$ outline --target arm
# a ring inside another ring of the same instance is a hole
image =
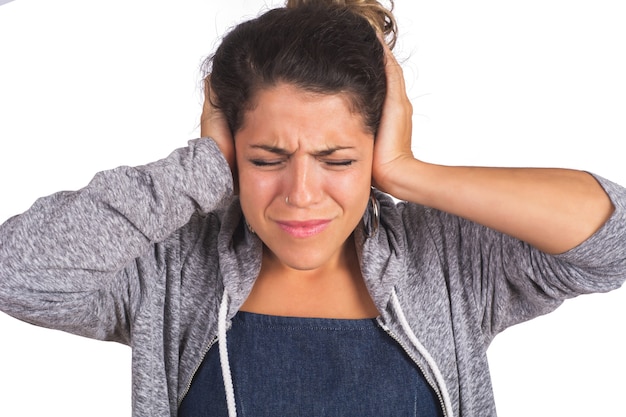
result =
[[[589,174],[579,171],[555,169],[493,168],[469,167],[451,167],[429,164],[416,160],[408,161],[397,167],[402,176],[395,176],[393,181],[387,181],[385,187],[393,195],[401,199],[422,204],[466,218],[529,243],[542,251],[553,254],[565,252],[580,244],[595,232],[607,221],[614,209],[610,199],[596,180]]]
[[[436,208],[471,220],[529,243],[547,253],[563,253],[583,242],[603,225],[611,215],[614,208],[608,196],[598,182],[590,175],[584,172],[561,169],[488,168],[476,167],[453,167],[430,164],[414,159],[411,150],[411,105],[406,95],[402,70],[387,48],[387,69],[388,91],[375,149],[373,176],[375,185],[382,190],[400,199]]]
[[[438,251],[438,258],[454,300],[467,299],[476,309],[475,316],[484,332],[487,344],[498,333],[509,326],[551,311],[564,300],[581,294],[610,291],[621,286],[626,276],[626,189],[599,177],[573,170],[463,167],[447,167],[425,163],[414,158],[411,152],[411,105],[406,96],[401,69],[389,51],[387,61],[388,92],[374,151],[373,180],[376,186],[400,199],[414,202],[418,205],[406,205],[405,225],[410,229],[421,223],[428,224],[428,233]],[[419,253],[423,240],[417,238],[409,253]],[[429,206],[438,210],[422,210],[421,206]],[[422,259],[418,257],[412,261],[420,263]]]
[[[128,342],[128,327],[132,318],[132,307],[141,294],[140,275],[132,261],[150,250],[156,242],[161,241],[186,223],[195,211],[210,212],[231,195],[232,185],[231,175],[220,151],[212,140],[202,139],[190,143],[189,147],[178,149],[165,159],[140,167],[122,167],[97,174],[87,187],[77,191],[59,193],[38,200],[26,213],[10,219],[0,227],[0,309],[18,318],[39,325],[56,328],[92,337]]]
[[[513,325],[553,311],[565,300],[584,294],[606,292],[619,288],[626,279],[626,235],[623,231],[626,224],[626,189],[599,177],[599,181],[615,203],[615,211],[609,220],[592,236],[576,247],[563,254],[550,255],[525,242],[476,223],[445,212],[413,204],[404,204],[404,226],[413,232],[409,234],[410,247],[407,258],[414,263],[417,270],[425,264],[435,264],[429,279],[436,280],[438,270],[443,272],[446,283],[440,285],[450,291],[455,307],[471,305],[475,308],[471,316],[483,330],[487,345],[496,334]],[[431,252],[424,258],[425,248],[436,248],[436,256]]]

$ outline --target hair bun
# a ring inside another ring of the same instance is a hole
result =
[[[392,50],[397,40],[397,25],[393,13],[393,0],[388,0],[389,7],[386,7],[376,0],[286,0],[286,8],[295,8],[305,5],[334,5],[343,6],[355,13],[365,18],[374,28],[377,32],[382,34],[384,39]]]

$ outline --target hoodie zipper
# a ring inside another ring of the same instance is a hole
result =
[[[407,347],[387,326],[382,324],[379,320],[377,320],[382,329],[393,339],[398,343],[415,364],[421,372],[424,377],[428,383],[437,395],[442,412],[444,417],[448,417],[447,414],[445,404],[442,396],[441,391],[437,384],[431,379],[417,360],[417,359],[413,354]]]
[[[183,391],[181,396],[179,397],[178,404],[179,407],[191,388],[192,383],[195,376],[211,348],[216,342],[219,338],[215,335],[211,341],[204,350],[201,356],[201,360],[200,360],[192,373],[188,382]]]

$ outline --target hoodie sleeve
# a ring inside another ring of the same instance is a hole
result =
[[[481,325],[489,342],[495,335],[510,326],[550,312],[559,306],[564,300],[584,294],[610,291],[619,288],[626,279],[626,189],[603,178],[596,177],[613,202],[615,211],[606,223],[582,244],[562,254],[554,255],[546,254],[525,243],[505,235],[476,226],[466,226],[472,230],[468,238],[461,238],[461,247],[466,251],[466,255],[461,255],[466,287],[471,288],[471,296],[476,303],[481,315]]]
[[[590,293],[606,292],[619,288],[626,280],[626,189],[601,177],[595,176],[614,204],[615,210],[607,222],[589,238],[578,246],[562,254],[552,255],[544,253],[527,243],[476,223],[438,210],[427,208],[408,210],[404,215],[404,224],[410,224],[413,231],[408,238],[410,253],[427,253],[416,257],[412,262],[425,265],[434,285],[446,285],[455,317],[474,323],[473,327],[481,332],[486,347],[498,333],[511,326],[553,311],[567,299]],[[445,282],[438,281],[439,273]]]
[[[142,289],[139,270],[132,260],[148,252],[188,221],[194,212],[209,213],[222,206],[232,195],[232,177],[228,166],[215,142],[205,138],[190,141],[187,147],[178,149],[165,159],[139,167],[123,167],[98,173],[84,189],[71,192],[62,192],[40,199],[25,213],[11,218],[0,226],[0,310],[19,319],[38,325],[63,330],[93,338],[129,343],[133,304],[138,303]]]

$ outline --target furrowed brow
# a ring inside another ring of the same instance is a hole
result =
[[[285,149],[269,145],[252,145],[251,147],[255,149],[259,149],[272,153],[283,156],[289,156],[290,152]]]
[[[260,145],[250,145],[254,149],[259,149],[268,152],[276,154],[282,156],[289,156],[292,154],[286,149],[270,145],[258,144]],[[329,156],[338,151],[348,149],[352,149],[355,147],[345,146],[339,146],[317,151],[312,153],[313,156],[318,157],[324,157]]]
[[[317,157],[322,157],[329,156],[338,151],[348,149],[353,149],[353,147],[343,147],[340,146],[336,147],[323,150],[316,152],[312,154]]]

